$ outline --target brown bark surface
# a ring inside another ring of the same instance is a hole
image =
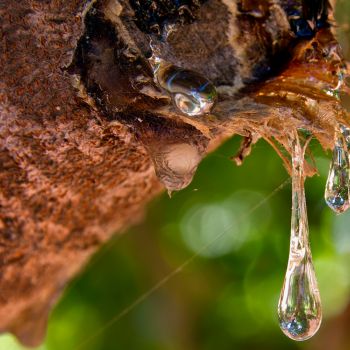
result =
[[[82,1],[2,1],[0,6],[1,30],[0,68],[1,84],[0,111],[0,325],[1,331],[12,331],[26,343],[36,342],[41,337],[32,335],[45,331],[44,323],[52,302],[68,280],[77,272],[87,259],[113,232],[118,231],[140,218],[142,206],[161,189],[144,148],[122,124],[105,122],[79,98],[71,82],[71,77],[63,70],[71,61],[77,41],[82,31]]]
[[[220,94],[219,102],[211,117],[205,116],[194,119],[178,113],[156,86],[147,68],[139,67],[139,58],[144,63],[150,40],[131,20],[133,13],[127,1],[98,1],[98,16],[113,29],[118,40],[112,42],[102,35],[91,39],[95,50],[84,52],[85,61],[71,65],[79,39],[85,33],[84,16],[85,2],[76,0],[45,1],[39,0],[4,0],[0,3],[1,39],[0,59],[0,331],[12,331],[25,343],[31,345],[38,343],[44,334],[47,316],[53,302],[67,282],[76,274],[92,253],[116,231],[120,231],[140,218],[144,204],[161,191],[162,187],[156,177],[149,154],[153,155],[156,164],[160,151],[169,145],[184,144],[198,148],[198,162],[208,146],[212,148],[222,139],[236,133],[247,137],[247,142],[237,159],[241,161],[251,143],[262,137],[272,143],[276,140],[288,150],[287,134],[290,129],[307,128],[316,135],[325,148],[333,146],[332,136],[337,120],[346,123],[347,117],[336,101],[321,91],[337,84],[336,71],[343,60],[336,57],[338,48],[328,30],[320,31],[313,40],[294,45],[289,63],[278,76],[252,85],[254,65],[261,65],[258,57],[268,59],[265,55],[277,39],[276,51],[283,50],[291,44],[288,23],[277,7],[269,9],[268,30],[279,29],[277,37],[262,38],[262,24],[256,25],[254,19],[242,18],[242,32],[236,34],[234,24],[237,19],[234,6],[219,0],[207,1],[199,10],[199,20],[176,31],[164,48],[164,57],[172,62],[206,74],[218,87]],[[137,55],[125,63],[119,55],[117,62],[109,53],[127,44],[129,56]],[[257,44],[255,52],[249,45],[251,28]],[[178,179],[173,188],[185,186],[190,179]],[[157,174],[164,183],[168,181],[160,165]],[[249,87],[237,94],[237,80]],[[144,80],[135,88],[135,82],[142,72]],[[68,73],[69,65],[75,76],[76,87],[72,83],[72,75]],[[203,38],[212,39],[214,47],[203,42]],[[200,50],[199,60],[193,58]],[[243,55],[241,46],[249,54]],[[186,31],[194,35],[185,36]]]

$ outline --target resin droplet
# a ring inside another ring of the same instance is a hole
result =
[[[181,112],[190,116],[195,116],[210,113],[217,99],[217,94],[215,86],[207,79],[198,73],[190,70],[185,69],[169,64],[163,64],[161,63],[155,71],[156,80],[161,87],[169,93],[175,105]]]
[[[159,149],[151,155],[154,163],[157,176],[167,189],[169,193],[183,189],[191,182],[199,163],[204,155],[199,152],[196,146],[184,143],[180,143],[176,144],[171,144],[161,149]]]
[[[328,206],[337,213],[341,213],[348,209],[350,204],[349,201],[349,177],[350,173],[349,164],[349,155],[347,147],[344,140],[343,136],[339,133],[336,139],[334,150],[325,190],[325,200]]]
[[[292,163],[293,167],[292,174],[292,209],[291,232],[290,247],[288,264],[285,278],[278,305],[278,314],[280,326],[283,332],[290,338],[294,340],[301,341],[305,340],[313,336],[319,328],[322,320],[321,302],[312,260],[311,252],[308,239],[308,225],[304,186],[303,162],[304,156],[299,142],[297,139],[293,146]]]
[[[169,193],[183,189],[190,183],[200,162],[205,155],[210,140],[194,127],[187,127],[185,122],[162,118],[154,115],[148,114],[144,121],[139,124],[137,131],[136,131],[139,139],[145,147],[154,165],[155,172],[158,178],[165,186]]]

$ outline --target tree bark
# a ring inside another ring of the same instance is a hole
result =
[[[144,205],[163,189],[154,171],[170,190],[179,189],[188,184],[201,157],[225,138],[236,133],[247,137],[237,158],[240,162],[253,142],[263,136],[277,148],[276,140],[288,150],[287,134],[290,129],[301,128],[310,129],[326,149],[333,146],[332,135],[338,121],[347,124],[347,117],[337,101],[321,90],[337,86],[336,70],[343,64],[337,45],[327,28],[319,30],[312,39],[300,41],[290,33],[290,25],[281,5],[271,5],[262,19],[241,15],[240,3],[215,0],[189,3],[190,20],[176,7],[170,15],[177,29],[164,44],[151,30],[162,31],[165,21],[160,14],[155,24],[146,20],[147,11],[137,16],[137,1],[96,1],[89,4],[76,0],[45,1],[35,0],[3,0],[0,4],[1,31],[0,156],[0,330],[13,332],[24,344],[37,345],[43,337],[50,308],[66,283],[77,273],[99,246],[115,232],[119,232],[142,218]],[[166,59],[174,64],[198,71],[212,80],[219,89],[219,101],[211,117],[203,116],[192,118],[177,112],[155,83],[147,63],[150,35]],[[177,174],[168,160],[163,164],[164,155],[173,152],[173,145],[188,145],[179,152],[196,151],[194,165],[186,178]],[[277,56],[286,59],[272,75],[270,69]],[[174,171],[168,180],[169,166]],[[289,160],[283,156],[287,169]]]
[[[71,62],[76,44],[83,30],[82,19],[83,2],[79,1],[4,1],[1,6],[1,60],[0,179],[0,330],[14,332],[25,344],[34,345],[41,341],[50,307],[66,283],[81,267],[96,249],[115,232],[121,230],[140,219],[144,204],[162,190],[145,149],[135,138],[126,127],[116,121],[112,124],[101,119],[97,112],[88,108],[78,97],[70,77],[64,70]]]

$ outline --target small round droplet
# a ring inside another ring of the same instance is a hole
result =
[[[195,116],[210,113],[217,99],[217,94],[215,86],[207,79],[198,73],[190,70],[185,69],[172,65],[166,65],[164,66],[160,65],[156,72],[157,81],[162,88],[169,92],[175,105],[181,112],[190,116]]]

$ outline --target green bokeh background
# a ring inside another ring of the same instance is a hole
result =
[[[281,333],[277,321],[276,308],[288,258],[290,224],[291,186],[281,161],[268,144],[259,141],[241,167],[237,167],[229,158],[237,150],[240,138],[234,137],[205,159],[201,164],[192,185],[170,198],[165,194],[154,200],[147,208],[147,215],[143,223],[122,235],[117,235],[95,256],[82,274],[68,286],[63,296],[51,315],[46,342],[37,350],[71,350],[82,344],[81,349],[92,350],[198,350],[255,349],[323,349],[341,350],[350,349],[350,221],[350,212],[337,216],[326,207],[323,195],[329,163],[329,158],[314,141],[311,145],[320,175],[307,180],[306,187],[312,252],[322,298],[324,319],[320,330],[314,338],[302,343],[292,342]],[[337,16],[339,27],[339,36],[348,59],[350,55],[349,27],[350,1],[338,1]],[[189,259],[189,263],[163,285],[134,306],[134,301]],[[0,350],[24,350],[11,335],[2,335],[0,339]],[[108,322],[124,311],[130,311],[113,323]]]

